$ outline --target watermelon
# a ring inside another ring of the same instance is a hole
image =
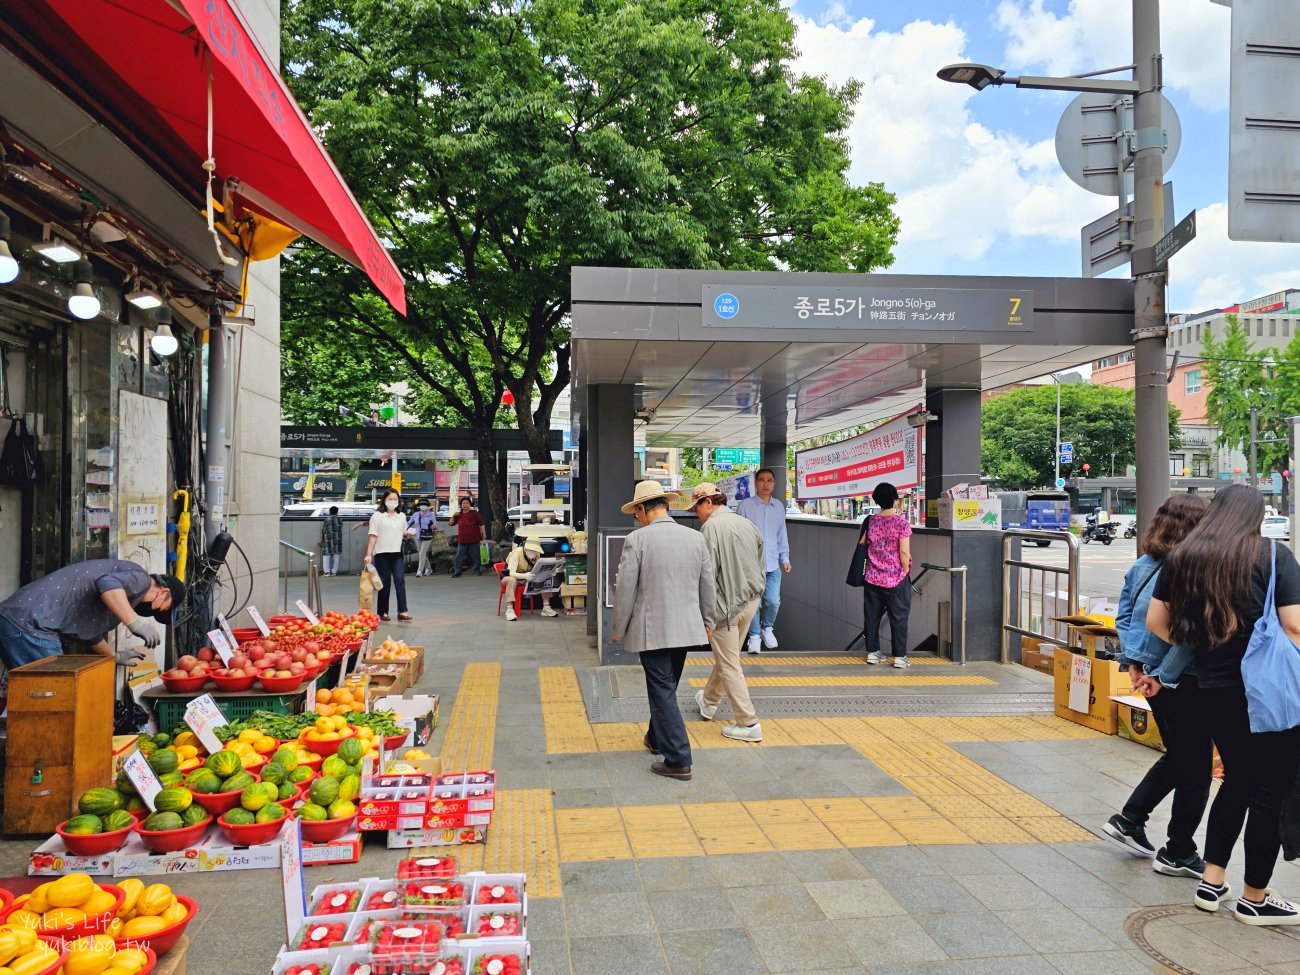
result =
[[[251,774],[242,770],[233,774],[222,781],[220,791],[224,793],[241,790],[255,781]]]
[[[179,786],[171,786],[160,791],[154,799],[154,808],[160,812],[169,812],[180,813],[190,807],[193,802],[193,796],[189,789]]]
[[[237,754],[231,751],[224,749],[209,756],[205,763],[205,767],[221,778],[226,779],[238,773],[243,771],[243,766]]]
[[[103,818],[103,824],[106,831],[111,831],[126,828],[134,825],[136,819],[128,811],[122,809],[115,810]]]
[[[181,814],[181,819],[185,826],[194,826],[204,821],[208,818],[209,814],[207,810],[199,804],[195,803],[186,808]]]
[[[78,809],[83,814],[101,817],[115,810],[121,809],[125,803],[122,795],[114,789],[106,788],[92,788],[81,795],[78,800]]]
[[[295,784],[286,781],[280,784],[277,794],[276,801],[281,801],[293,798],[297,795],[298,790]]]
[[[298,810],[298,814],[301,819],[307,821],[325,821],[328,817],[328,812],[326,808],[314,803],[306,803]]]
[[[160,732],[152,736],[152,741],[161,749],[168,747],[172,744],[172,736],[168,734]]]
[[[115,781],[114,788],[125,797],[129,797],[136,794],[136,790],[127,773],[123,770],[117,777]]]
[[[158,776],[159,783],[165,787],[184,785],[184,776],[181,772],[177,771]]]
[[[355,736],[347,739],[342,742],[337,752],[337,757],[347,764],[354,765],[360,762],[364,754],[364,748],[361,742]]]
[[[75,835],[91,835],[103,832],[103,823],[98,816],[91,814],[82,814],[70,818],[64,827],[64,832]]]
[[[125,807],[125,811],[131,813],[148,810],[142,798],[137,795],[133,795],[127,801]]]
[[[300,765],[289,772],[288,779],[291,783],[300,783],[313,777],[313,772],[308,766]]]
[[[142,739],[139,743],[138,750],[147,757],[158,751],[159,747],[151,739]]]
[[[282,782],[286,781],[288,774],[288,770],[276,761],[271,761],[261,769],[260,776],[262,781],[278,785]]]
[[[255,817],[253,813],[240,807],[236,807],[227,811],[224,815],[224,820],[231,825],[252,825],[255,821]]]
[[[288,772],[293,772],[299,765],[297,754],[293,749],[286,746],[281,746],[272,756],[271,761],[279,764]]]
[[[356,775],[359,779],[362,773],[361,764],[357,762],[357,764],[346,766],[343,776],[336,776],[341,780],[349,775]]]
[[[165,750],[158,750],[148,756],[148,761],[155,774],[160,776],[176,772],[179,764],[179,757],[175,751]]]
[[[212,770],[205,768],[199,768],[190,773],[185,783],[192,792],[204,794],[216,793],[221,787],[221,780]]]
[[[340,779],[347,774],[347,763],[341,759],[336,755],[327,757],[323,760],[321,768],[321,775],[328,776],[336,779]]]
[[[340,799],[330,804],[327,810],[329,819],[338,819],[349,818],[355,816],[357,812],[357,807],[351,801]]]
[[[339,782],[334,778],[327,776],[321,776],[312,781],[309,788],[309,797],[311,802],[320,806],[327,806],[338,799],[339,791]]]
[[[255,812],[266,806],[270,799],[260,787],[261,783],[255,783],[244,788],[241,793],[240,804],[244,809]]]
[[[169,811],[160,811],[154,813],[145,819],[142,828],[147,831],[170,831],[181,829],[184,825],[183,821],[177,813]]]
[[[361,784],[359,776],[351,774],[341,780],[339,785],[338,798],[346,800],[355,800],[359,795]]]
[[[255,816],[255,822],[260,823],[275,822],[287,815],[286,811],[283,806],[276,803],[270,803],[257,812]]]

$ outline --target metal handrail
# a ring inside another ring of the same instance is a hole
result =
[[[915,590],[915,583],[920,581],[925,572],[932,570],[961,575],[961,595],[960,640],[961,645],[960,658],[960,666],[966,666],[967,647],[967,566],[943,566],[922,562],[922,576],[918,576],[913,585]]]
[[[1072,646],[1072,635],[1063,640],[1019,626],[1020,594],[1019,582],[1012,590],[1012,568],[1029,570],[1032,596],[1032,572],[1036,571],[1042,573],[1039,593],[1041,606],[1045,606],[1046,589],[1045,580],[1048,573],[1066,576],[1066,591],[1070,614],[1074,612],[1077,605],[1079,578],[1080,546],[1078,537],[1068,533],[1027,529],[1008,529],[1003,532],[1002,553],[1002,590],[1003,600],[1001,626],[1001,663],[1010,663],[1009,642],[1011,634],[1034,637],[1041,641],[1068,648]],[[1012,543],[1017,539],[1066,543],[1068,550],[1068,563],[1066,568],[1009,557]],[[1013,624],[1013,606],[1016,616]]]
[[[307,589],[306,598],[315,613],[319,615],[323,612],[323,600],[321,592],[319,571],[316,562],[316,553],[280,539],[279,544],[282,549],[303,556],[307,562]],[[281,574],[283,582],[283,590],[282,606],[285,613],[289,612],[289,579],[286,562],[282,551]]]

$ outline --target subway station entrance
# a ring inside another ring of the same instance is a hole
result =
[[[1132,285],[1128,280],[1056,278],[699,271],[577,267],[572,274],[573,415],[580,446],[579,472],[585,491],[586,518],[599,588],[588,616],[588,631],[598,637],[603,663],[626,663],[628,658],[609,638],[608,619],[619,540],[633,527],[619,509],[633,494],[635,443],[663,447],[758,446],[763,464],[777,471],[776,498],[786,497],[787,445],[915,411],[925,424],[924,483],[927,499],[961,483],[980,483],[981,393],[1087,363],[1131,347],[1134,314]],[[861,594],[843,583],[856,538],[857,524],[789,517],[792,572],[784,578],[776,632],[783,651],[839,651],[862,629]],[[966,615],[969,660],[996,659],[999,648],[1001,531],[944,531],[932,520],[912,538],[915,565],[968,566],[965,606],[951,573],[931,572],[914,593],[912,616],[917,641],[950,625],[958,612]]]

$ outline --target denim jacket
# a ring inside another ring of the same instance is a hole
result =
[[[1190,676],[1195,674],[1194,660],[1190,648],[1180,645],[1172,647],[1147,630],[1145,623],[1148,609],[1156,584],[1160,563],[1145,554],[1127,571],[1121,593],[1116,620],[1116,629],[1119,634],[1121,651],[1118,662],[1123,669],[1131,665],[1141,666],[1145,674],[1158,678],[1163,685],[1176,688],[1178,681],[1185,672]]]

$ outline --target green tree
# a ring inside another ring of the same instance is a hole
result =
[[[984,474],[1002,488],[1026,488],[1045,487],[1053,484],[1056,441],[1056,386],[1047,385],[1021,388],[989,400],[982,408],[981,450]],[[1083,384],[1061,385],[1061,440],[1074,444],[1074,464],[1060,467],[1063,478],[1082,475],[1082,464],[1089,463],[1091,477],[1108,475],[1112,464],[1117,472],[1134,463],[1135,413],[1133,390]],[[1171,449],[1178,449],[1182,442],[1177,432],[1178,409],[1170,405]]]
[[[567,325],[570,268],[575,265],[860,271],[889,265],[898,227],[890,195],[878,184],[850,186],[845,132],[861,88],[793,74],[794,24],[779,0],[531,0],[505,5],[475,0],[298,0],[283,7],[283,56],[291,86],[407,277],[408,314],[400,321],[366,292],[361,276],[318,247],[304,247],[285,268],[287,294],[316,304],[310,316],[322,330],[393,351],[476,432],[482,453],[495,451],[491,430],[503,389],[514,394],[514,417],[535,462],[550,460],[546,440],[552,406],[570,378]]]
[[[1287,417],[1294,415],[1290,410],[1300,405],[1300,393],[1295,384],[1300,378],[1300,344],[1293,338],[1276,363],[1270,358],[1271,350],[1256,349],[1236,314],[1229,314],[1221,338],[1215,338],[1210,329],[1205,328],[1202,346],[1207,393],[1206,416],[1220,431],[1216,442],[1220,447],[1250,452],[1252,407],[1256,412],[1257,469],[1261,472],[1286,470],[1289,460]]]

